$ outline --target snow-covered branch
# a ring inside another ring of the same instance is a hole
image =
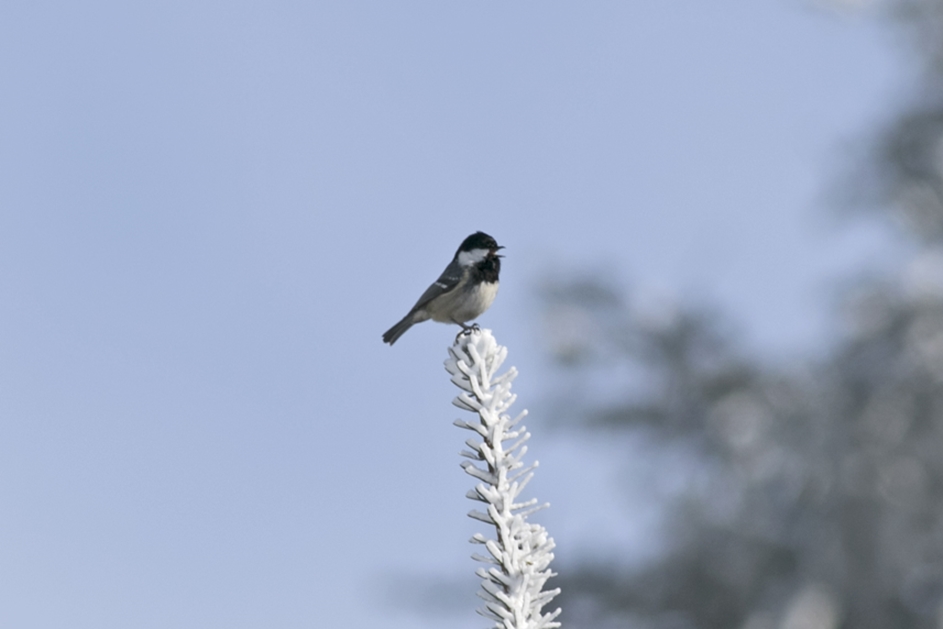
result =
[[[479,595],[486,603],[478,612],[495,622],[494,629],[550,629],[561,626],[555,620],[561,609],[543,615],[540,610],[559,593],[559,589],[543,591],[547,580],[555,574],[548,567],[553,558],[554,543],[542,526],[526,522],[528,516],[547,506],[534,499],[518,502],[518,497],[532,477],[537,461],[525,468],[523,460],[530,434],[520,422],[527,414],[525,410],[512,419],[506,412],[517,397],[509,391],[517,372],[513,366],[502,374],[496,375],[507,355],[507,349],[497,344],[490,330],[484,329],[460,336],[450,350],[445,366],[453,381],[462,391],[453,402],[458,407],[477,414],[478,422],[454,421],[455,425],[475,433],[465,443],[469,449],[460,453],[470,460],[461,462],[463,469],[479,482],[466,496],[484,504],[483,508],[470,511],[469,517],[495,526],[496,540],[476,533],[470,541],[483,545],[488,554],[474,553],[472,557],[486,565],[475,572],[482,580]]]

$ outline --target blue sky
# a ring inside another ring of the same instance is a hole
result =
[[[436,619],[433,626],[481,626],[475,615],[466,479],[457,465],[464,435],[452,426],[454,393],[441,366],[454,331],[431,322],[412,329],[392,350],[379,339],[444,267],[464,235],[482,228],[507,247],[501,294],[483,321],[511,351],[521,408],[540,409],[542,355],[534,287],[547,273],[604,268],[625,282],[671,298],[709,300],[736,314],[746,345],[785,354],[802,353],[827,336],[827,279],[887,255],[887,245],[866,227],[844,232],[826,218],[823,196],[846,155],[845,145],[887,114],[906,77],[888,39],[867,15],[841,15],[800,2],[674,3],[167,2],[146,6],[123,3],[6,3],[0,13],[0,540],[0,625],[17,628],[422,626],[424,620],[384,607],[383,584],[389,577],[468,576],[468,614]],[[560,547],[559,558],[591,545],[586,536],[644,545],[643,526],[611,517],[585,490],[604,482],[605,472],[581,461],[586,451],[555,441],[532,411],[533,455],[543,463],[531,491],[555,505],[541,517]]]

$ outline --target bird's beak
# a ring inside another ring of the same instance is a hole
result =
[[[495,256],[501,258],[505,257],[496,253],[498,251],[505,248],[504,246],[497,246],[494,250]]]

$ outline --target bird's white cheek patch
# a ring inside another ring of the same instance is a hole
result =
[[[489,249],[474,249],[466,252],[460,252],[458,258],[459,264],[463,267],[471,266],[485,259],[489,253]]]

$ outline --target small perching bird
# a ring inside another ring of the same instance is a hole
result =
[[[465,323],[477,318],[490,307],[498,291],[501,256],[497,252],[505,247],[497,245],[495,239],[479,230],[465,239],[456,252],[451,262],[436,281],[425,291],[407,315],[383,335],[383,341],[391,345],[414,324],[429,320],[460,325],[464,332],[472,328]]]

